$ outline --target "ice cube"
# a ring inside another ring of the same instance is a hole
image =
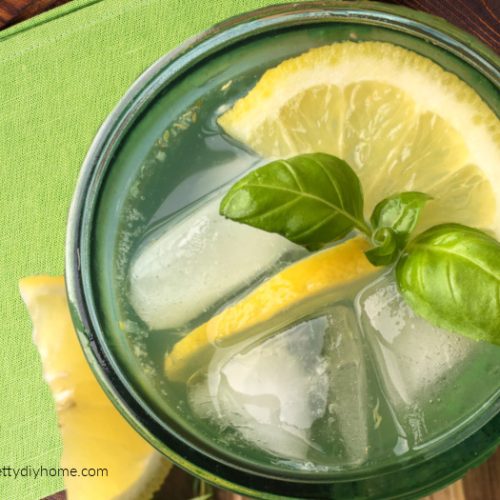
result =
[[[251,349],[247,352],[236,354],[221,370],[222,376],[226,378],[228,387],[250,416],[260,423],[281,423],[303,430],[309,429],[316,418],[323,415],[326,407],[326,396],[328,384],[325,362],[320,356],[323,342],[325,323],[324,318],[317,318],[297,325]]]
[[[405,404],[411,404],[420,393],[427,391],[429,387],[439,382],[441,378],[446,377],[451,369],[466,358],[477,345],[474,341],[433,326],[413,312],[401,296],[391,275],[385,275],[374,284],[369,286],[361,295],[358,301],[359,312],[362,319],[367,339],[371,344],[378,358],[380,368],[384,373],[386,381]]]
[[[226,349],[220,349],[210,364],[206,382],[190,390],[190,399],[193,409],[198,415],[215,417],[221,425],[235,428],[244,439],[256,446],[281,457],[299,459],[305,459],[309,448],[314,446],[308,439],[309,431],[314,421],[326,413],[326,400],[329,382],[325,362],[321,355],[326,325],[324,317],[300,323],[264,341],[251,344],[245,343]]]
[[[416,315],[405,302],[398,290],[392,273],[388,273],[367,288],[358,296],[357,307],[366,340],[370,345],[386,398],[393,410],[396,425],[402,425],[411,448],[419,448],[435,438],[443,435],[453,427],[458,433],[462,424],[485,404],[498,390],[498,367],[500,363],[500,347],[489,344],[478,342],[436,327]]]
[[[217,213],[220,201],[219,196],[199,203],[181,218],[172,221],[158,231],[156,235],[139,248],[132,260],[130,272],[130,301],[140,318],[152,329],[180,328],[226,297],[237,292],[250,284],[287,254],[305,255],[306,251],[282,237],[225,219]]]
[[[218,349],[209,366],[207,378],[189,389],[192,409],[200,416],[218,421],[220,426],[235,428],[244,440],[283,459],[301,460],[319,468],[360,463],[366,459],[368,447],[368,420],[371,416],[367,394],[366,368],[360,334],[352,308],[337,303],[323,308],[312,317],[307,317],[270,337],[265,331],[259,339],[253,339],[225,349]]]

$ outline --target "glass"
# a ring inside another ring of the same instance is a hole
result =
[[[135,428],[164,454],[183,468],[219,486],[260,498],[306,497],[367,498],[422,496],[460,477],[468,468],[489,457],[500,441],[500,390],[495,393],[463,421],[415,453],[352,467],[331,467],[323,471],[294,470],[284,464],[274,464],[256,451],[223,448],[207,438],[207,430],[179,410],[183,400],[145,367],[140,354],[133,350],[143,332],[124,312],[123,289],[116,284],[125,278],[119,275],[121,258],[127,260],[132,243],[145,225],[153,230],[159,220],[227,182],[258,161],[254,155],[218,138],[213,117],[219,109],[247,93],[266,69],[309,48],[343,40],[374,40],[395,43],[426,56],[456,74],[474,88],[498,115],[498,86],[497,58],[476,40],[441,20],[406,9],[375,3],[317,2],[306,5],[271,7],[228,20],[164,56],[139,78],[104,124],[86,158],[71,211],[68,231],[66,276],[73,317],[87,358],[110,398]],[[149,349],[162,357],[166,347],[164,335],[149,340]]]

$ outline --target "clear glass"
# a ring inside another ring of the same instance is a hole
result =
[[[181,466],[207,480],[242,493],[263,498],[303,497],[368,498],[420,496],[450,482],[493,451],[500,441],[499,391],[485,396],[482,406],[470,409],[467,417],[411,452],[378,457],[375,462],[335,464],[321,469],[296,468],[287,463],[273,461],[263,452],[243,446],[223,447],[209,436],[215,429],[203,426],[185,410],[183,397],[157,374],[167,344],[165,336],[147,336],[126,303],[123,269],[134,249],[130,246],[146,231],[153,231],[160,220],[226,183],[259,160],[254,155],[219,137],[213,119],[220,107],[229,105],[248,91],[266,69],[309,48],[347,39],[389,41],[428,57],[468,82],[498,114],[498,79],[495,56],[475,40],[442,21],[407,9],[373,3],[323,2],[294,7],[273,7],[230,20],[195,38],[154,64],[134,85],[100,131],[85,162],[70,216],[67,252],[67,282],[74,320],[88,359],[111,399],[130,422],[157,448]],[[474,377],[498,375],[498,356],[486,353],[484,366],[468,375]],[[149,356],[145,367],[140,344],[158,356]],[[379,354],[383,359],[388,355],[381,346]]]

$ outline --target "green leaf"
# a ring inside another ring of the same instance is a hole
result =
[[[374,209],[370,221],[374,231],[372,237],[372,242],[376,247],[364,253],[371,263],[378,266],[388,265],[394,263],[398,258],[400,251],[404,249],[411,233],[417,224],[420,213],[425,204],[431,197],[423,193],[417,192],[404,192],[406,193],[397,194],[387,198],[378,203]]]
[[[372,241],[377,245],[373,248],[365,252],[366,256],[371,263],[376,266],[385,266],[394,263],[398,258],[400,251],[396,235],[392,229],[388,228],[380,228],[373,234]]]
[[[390,228],[396,235],[399,248],[403,249],[416,225],[421,211],[424,206],[432,197],[424,193],[418,192],[406,192],[394,195],[383,200],[376,205],[370,219],[373,229]]]
[[[435,325],[477,340],[483,340],[500,345],[500,242],[480,231],[457,224],[443,224],[432,228],[421,234],[409,244],[405,253],[397,264],[396,273],[398,284],[403,296],[416,313]]]
[[[251,172],[235,184],[224,197],[220,206],[220,214],[235,221],[270,232],[277,233],[296,243],[311,249],[317,249],[348,234],[355,227],[369,235],[370,231],[363,218],[363,195],[358,177],[347,163],[340,159],[326,154],[317,153],[300,155],[286,160],[274,161]]]

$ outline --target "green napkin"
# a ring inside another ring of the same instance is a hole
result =
[[[24,467],[24,473],[29,474],[31,469],[58,467],[61,450],[54,405],[42,377],[40,361],[31,340],[31,325],[18,294],[17,282],[23,276],[42,273],[62,274],[66,216],[80,166],[98,127],[136,77],[156,59],[190,36],[229,16],[284,0],[216,0],[204,3],[196,0],[77,0],[0,33],[0,316],[2,323],[0,357],[0,500],[35,500],[63,488],[63,479],[55,477],[15,477],[12,468]],[[85,464],[90,467],[106,464]]]

